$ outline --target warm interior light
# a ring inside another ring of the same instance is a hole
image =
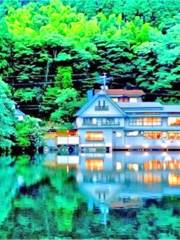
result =
[[[160,175],[156,175],[150,172],[145,172],[143,177],[144,183],[149,184],[153,183],[157,183],[161,182],[161,176]]]
[[[168,120],[168,125],[173,126],[180,126],[180,117],[169,117]]]
[[[116,169],[117,171],[122,170],[122,163],[120,162],[116,162]]]
[[[94,159],[87,159],[86,162],[86,170],[97,170],[98,171],[103,170],[103,164],[104,166],[103,161],[103,159],[96,159],[92,158]]]
[[[147,170],[159,170],[163,168],[163,165],[160,161],[156,160],[150,160],[152,161],[148,161],[144,163],[144,169]]]
[[[103,141],[104,140],[103,133],[104,132],[98,131],[96,132],[86,132],[86,133],[85,137],[86,141]]]
[[[128,164],[128,169],[131,171],[138,171],[139,169],[139,167],[137,163],[132,163]]]
[[[174,186],[180,186],[180,175],[173,173],[169,173],[168,177],[168,181],[169,185]]]

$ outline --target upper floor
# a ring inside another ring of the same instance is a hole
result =
[[[151,127],[156,128],[166,128],[175,129],[180,128],[180,105],[163,105],[159,103],[155,102],[138,102],[134,103],[130,102],[115,102],[105,91],[100,91],[90,100],[77,112],[76,117],[77,115],[76,124],[77,128],[105,128],[110,127],[115,128],[119,127],[126,128],[146,128]]]

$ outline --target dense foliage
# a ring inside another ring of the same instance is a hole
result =
[[[11,91],[8,85],[0,79],[0,153],[3,152],[10,152],[12,147],[21,149],[25,149],[29,148],[34,149],[38,149],[41,145],[42,147],[42,132],[43,134],[42,127],[39,126],[42,125],[40,120],[36,118],[31,117],[27,115],[24,119],[18,121],[18,117],[16,115],[16,109],[15,102],[10,98],[12,98]]]
[[[12,145],[12,137],[15,133],[14,125],[15,121],[14,112],[14,104],[12,100],[11,102],[10,95],[11,95],[10,90],[7,84],[5,83],[0,79],[0,151],[4,149],[10,149]]]
[[[37,119],[29,116],[26,116],[23,120],[16,123],[15,128],[16,132],[15,137],[15,141],[16,147],[18,147],[24,149],[31,148],[31,149],[35,148],[38,149],[41,145],[42,147],[42,136],[43,132],[41,127],[40,126],[39,121],[41,121]]]
[[[168,102],[179,102],[180,96],[178,91],[179,81],[179,58],[180,54],[179,37],[180,26],[179,21],[180,16],[178,11],[180,2],[171,0],[165,1],[152,0],[146,1],[136,0],[119,0],[83,1],[75,0],[27,1],[10,1],[6,0],[1,4],[0,59],[0,74],[13,88],[13,96],[24,111],[51,121],[56,121],[62,127],[64,121],[74,121],[71,117],[79,105],[73,106],[68,117],[66,109],[69,103],[68,96],[65,100],[65,109],[57,99],[59,94],[72,91],[75,99],[83,98],[87,89],[96,85],[99,76],[104,72],[113,77],[109,85],[113,87],[128,88],[143,88],[148,94],[146,99],[151,100],[155,99]],[[70,90],[65,91],[66,87]]]

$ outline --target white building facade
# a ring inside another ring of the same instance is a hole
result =
[[[131,94],[131,97],[118,94],[115,95],[109,94],[105,91],[99,91],[77,112],[76,125],[79,136],[79,146],[82,152],[110,152],[114,150],[145,149],[171,149],[180,150],[180,105],[165,105],[155,102],[142,102],[142,93],[140,97],[137,93]]]

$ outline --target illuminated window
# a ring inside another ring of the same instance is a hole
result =
[[[179,140],[180,138],[180,132],[168,132],[168,139],[173,140]]]
[[[116,162],[116,170],[118,171],[122,170],[122,163],[120,162]]]
[[[118,102],[118,98],[113,98],[111,99],[115,102]]]
[[[129,165],[128,163],[128,169],[131,171],[138,171],[139,169],[139,168],[138,164],[134,163],[130,163]]]
[[[145,162],[144,165],[144,169],[147,170],[159,170],[163,168],[163,165],[160,161],[156,160],[150,160],[152,161]]]
[[[149,117],[145,118],[138,118],[130,119],[129,121],[129,125],[134,126],[160,126],[161,124],[161,118],[152,117]]]
[[[145,137],[149,139],[160,139],[162,137],[163,133],[159,131],[150,131],[146,132],[145,130],[144,134],[144,138]]]
[[[154,174],[150,172],[145,172],[143,178],[144,183],[149,184],[156,183],[160,183],[161,181],[161,176],[156,174]]]
[[[116,131],[115,134],[116,137],[122,137],[122,132],[120,131]]]
[[[137,131],[130,131],[125,134],[128,136],[138,136],[139,132]]]
[[[180,175],[173,173],[169,173],[168,177],[168,181],[169,185],[174,186],[180,186]]]
[[[176,170],[180,170],[180,161],[178,160],[171,160],[169,161],[164,163],[164,167],[165,169]]]
[[[148,138],[149,139],[154,139],[169,140],[179,140],[180,138],[180,132],[175,132],[171,131],[167,132],[155,131],[144,131],[144,137]]]
[[[103,159],[87,159],[85,165],[86,163],[86,170],[97,170],[98,171],[103,170]]]
[[[130,101],[130,102],[135,103],[139,102],[138,101],[138,98],[132,98],[131,96]]]
[[[86,132],[86,133],[85,137],[86,141],[103,141],[104,140],[103,133],[104,132],[98,131],[96,132]]]
[[[180,126],[180,117],[169,117],[168,120],[168,125],[173,126]]]

